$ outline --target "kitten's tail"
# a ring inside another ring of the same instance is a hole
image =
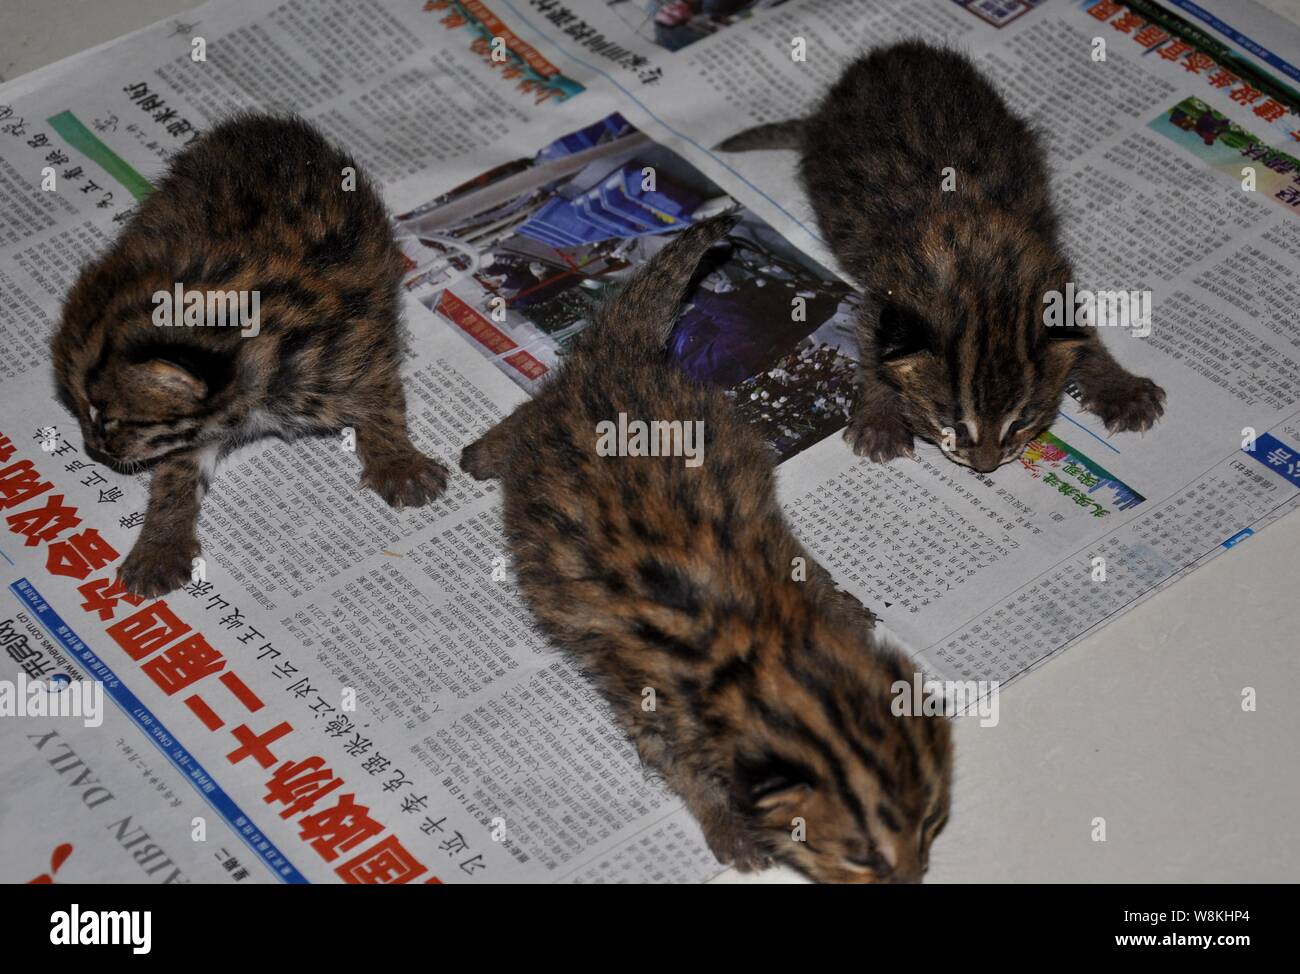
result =
[[[694,224],[677,234],[673,240],[641,267],[625,286],[602,311],[584,337],[583,349],[595,351],[621,347],[642,359],[662,350],[700,260],[708,249],[726,236],[738,220],[735,216],[723,214]]]
[[[801,147],[805,125],[804,119],[792,119],[780,122],[759,125],[743,131],[720,142],[715,148],[721,151],[732,152],[739,152],[763,149],[797,149]]]

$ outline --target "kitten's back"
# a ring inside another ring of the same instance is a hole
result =
[[[986,224],[986,237],[1011,236],[1027,232],[1049,241],[1055,236],[1055,219],[1048,198],[1045,158],[1033,129],[1010,111],[994,87],[963,53],[914,41],[876,50],[852,63],[803,126],[801,174],[822,229],[846,269],[868,288],[907,290],[911,281],[921,291],[934,284],[935,263],[944,263],[959,250],[958,236],[973,224]]]
[[[307,270],[327,271],[348,262],[383,258],[397,264],[385,209],[378,191],[353,160],[308,123],[298,117],[237,114],[221,122],[190,149],[180,154],[138,216],[138,231],[210,250],[230,247],[232,254],[272,253],[282,264],[299,259]]]
[[[301,118],[241,113],[227,118],[172,160],[169,169],[105,254],[86,268],[66,298],[61,335],[55,347],[57,370],[76,368],[68,346],[100,342],[199,345],[230,356],[246,350],[236,328],[155,328],[153,294],[182,285],[186,290],[258,292],[263,334],[310,326],[323,330],[365,319],[385,330],[395,328],[402,262],[380,194],[354,161]],[[363,343],[367,332],[354,328]]]

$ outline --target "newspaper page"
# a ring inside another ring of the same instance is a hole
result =
[[[672,355],[692,376],[723,388],[774,449],[783,503],[797,532],[843,587],[879,616],[879,631],[936,675],[996,689],[1296,506],[1300,493],[1299,333],[1283,309],[1300,257],[1298,36],[1251,5],[974,0],[690,3],[529,0],[234,0],[214,3],[0,86],[0,324],[0,500],[6,705],[27,718],[0,722],[0,862],[7,882],[695,882],[722,872],[681,803],[639,761],[592,687],[536,631],[512,580],[495,487],[455,473],[458,451],[540,387],[602,299],[665,242],[664,230],[729,206],[740,207],[731,260],[703,281],[672,335]],[[454,469],[447,495],[423,509],[394,511],[357,486],[357,459],[331,438],[257,442],[220,466],[199,521],[205,561],[188,586],[154,601],[129,597],[113,580],[141,522],[149,484],[89,461],[72,418],[55,402],[46,347],[78,268],[106,245],[176,151],[234,108],[292,109],[321,126],[381,182],[407,264],[405,387],[413,441]],[[786,152],[719,155],[710,146],[747,125],[801,115],[856,52],[913,35],[961,46],[1047,137],[1065,232],[1081,288],[1149,294],[1150,322],[1102,336],[1119,361],[1167,389],[1166,417],[1149,433],[1110,435],[1068,395],[1057,422],[1014,463],[985,476],[949,463],[935,447],[882,466],[855,457],[841,438],[855,375],[854,290],[818,237]]]

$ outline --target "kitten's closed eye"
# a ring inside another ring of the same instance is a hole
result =
[[[103,407],[96,406],[92,404],[89,408],[90,421],[94,429],[101,434],[113,431],[121,425],[120,419],[109,416]]]
[[[107,417],[103,406],[98,405],[91,403],[88,407],[89,424],[92,432],[102,441],[109,427],[110,421]]]
[[[920,856],[923,869],[928,867],[930,846],[947,824],[949,811],[946,804],[935,809],[921,824],[920,845]]]
[[[1002,438],[1004,443],[1009,438],[1013,437],[1030,426],[1030,422],[1023,418],[1015,420],[1009,424],[1005,430]]]
[[[871,870],[878,877],[882,878],[890,874],[893,869],[892,865],[880,851],[876,850],[862,856],[846,857],[846,861],[855,867]]]
[[[959,449],[971,446],[974,441],[970,431],[970,427],[966,422],[947,419],[942,419],[940,423],[940,439],[947,439],[950,435],[954,443]]]

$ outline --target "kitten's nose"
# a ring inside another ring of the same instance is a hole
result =
[[[982,473],[988,473],[997,469],[1001,464],[1002,457],[1000,452],[982,453],[977,452],[972,455],[970,461],[973,469]]]

